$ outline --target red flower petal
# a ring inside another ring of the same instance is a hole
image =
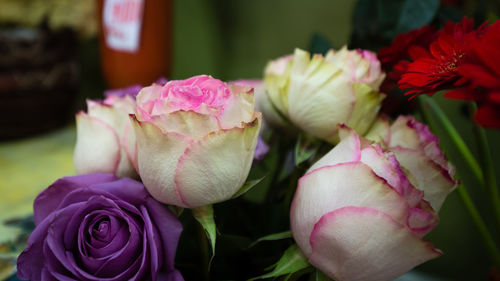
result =
[[[468,20],[464,18],[461,23],[447,23],[444,28],[440,31],[436,40],[430,44],[429,51],[430,56],[427,56],[426,50],[414,48],[411,51],[412,57],[416,59],[407,66],[407,71],[401,77],[398,83],[401,89],[411,89],[406,95],[416,94],[417,95],[425,93],[430,95],[440,90],[453,89],[464,84],[469,80],[462,77],[458,70],[458,68],[469,60],[470,46],[473,42],[477,41],[479,29],[474,31],[473,26],[473,20]]]
[[[477,100],[477,92],[476,94],[473,90],[467,89],[455,89],[445,93],[444,96],[447,98],[461,100]]]
[[[403,34],[399,34],[394,40],[391,46],[385,47],[380,49],[377,55],[382,64],[384,69],[389,69],[400,61],[408,58],[409,56],[408,50],[413,46],[428,46],[435,38],[435,29],[431,26],[424,26],[420,28]]]
[[[481,125],[485,127],[498,128],[500,128],[500,106],[498,106],[484,105],[479,108],[475,114],[474,119]]]

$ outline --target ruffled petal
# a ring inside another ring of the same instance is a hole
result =
[[[224,109],[221,116],[218,117],[220,128],[225,129],[230,129],[236,127],[243,127],[245,123],[250,123],[254,117],[254,91],[251,87],[247,86],[242,86],[235,84],[228,84],[228,87],[232,94],[229,100],[225,104]]]
[[[98,102],[90,100],[87,100],[88,114],[90,116],[101,120],[113,127],[117,132],[121,132],[125,126],[125,124],[129,122],[127,115],[134,112],[134,101],[130,97],[120,98],[117,97],[107,98],[113,101],[106,100],[103,102]],[[107,103],[112,102],[112,104]]]
[[[155,84],[147,87],[142,88],[138,94],[136,98],[137,105],[137,109],[136,113],[137,114],[137,119],[141,121],[146,121],[150,119],[153,109],[154,105],[154,101],[160,97],[163,86]]]
[[[419,206],[410,209],[410,211],[407,224],[410,229],[415,233],[421,237],[425,236],[428,233],[439,223],[439,218],[430,205],[427,201],[423,200]]]
[[[390,142],[386,144],[390,147],[394,147],[399,146],[412,149],[420,149],[422,145],[421,143],[421,139],[417,131],[410,127],[411,119],[406,116],[400,116],[394,122],[391,126],[391,135]]]
[[[367,85],[362,83],[354,83],[353,85],[354,93],[356,101],[353,108],[352,113],[346,125],[354,129],[361,135],[366,134],[368,130],[372,125],[375,120],[380,109],[382,105],[382,101],[385,97],[385,95],[371,88]]]
[[[314,55],[312,59],[309,59],[309,53],[296,48],[293,60],[288,88],[288,115],[295,125],[310,134],[317,137],[332,142],[338,141],[337,130],[337,124],[346,123],[351,115],[356,100],[352,83],[347,80],[342,78],[342,70],[325,61],[321,55]]]
[[[415,184],[418,189],[424,191],[424,199],[430,202],[433,209],[438,212],[448,194],[456,188],[457,182],[451,178],[449,171],[445,169],[429,158],[425,155],[424,151],[413,150],[400,147],[390,148],[403,168],[412,175],[412,177],[416,182]]]
[[[385,154],[380,147],[372,146],[366,146],[361,152],[361,162],[370,166],[375,173],[376,174],[386,180],[388,184],[402,196],[403,196],[408,203],[410,207],[414,207],[424,198],[424,192],[417,189],[411,184],[406,175],[401,168],[393,154]]]
[[[371,208],[363,208],[350,206],[325,214],[315,226],[310,238],[312,252],[309,256],[309,262],[330,277],[338,281],[383,281],[392,280],[420,264],[441,255],[440,251],[436,249],[429,243],[422,240],[404,225],[401,224],[385,213]]]
[[[228,130],[217,131],[190,145],[180,159],[175,171],[175,181],[176,187],[184,203],[192,208],[215,203],[228,199],[244,184],[251,166],[260,126],[261,118],[259,113],[254,121],[243,128],[235,128]]]
[[[359,162],[352,162],[328,166],[314,170],[302,177],[299,181],[295,196],[291,206],[290,216],[292,232],[297,243],[307,256],[311,251],[309,243],[309,238],[315,223],[320,219],[322,215],[339,208],[347,206],[354,206],[374,208],[388,214],[401,223],[405,223],[409,208],[407,202],[381,178],[376,175],[367,165]]]
[[[146,188],[153,197],[161,202],[187,208],[188,206],[176,189],[174,181],[174,176],[178,161],[192,140],[182,135],[175,133],[162,133],[160,129],[155,125],[149,122],[139,122],[133,115],[131,118],[137,137],[138,153],[138,166],[141,178]]]
[[[340,126],[339,135],[341,140],[336,146],[320,159],[311,166],[308,171],[309,172],[321,167],[329,165],[334,165],[339,163],[359,161],[361,158],[361,142],[360,138],[355,131],[351,129],[344,126]]]
[[[218,120],[214,117],[210,115],[201,114],[193,111],[186,111],[180,110],[169,114],[154,116],[151,118],[150,122],[154,124],[161,129],[162,132],[166,134],[171,133],[175,133],[186,136],[194,140],[198,140],[213,132],[218,131],[220,128],[218,124]]]

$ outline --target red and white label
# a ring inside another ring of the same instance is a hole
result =
[[[109,48],[121,51],[131,52],[135,52],[139,49],[141,28],[142,24],[144,5],[144,0],[105,0],[103,10],[103,22],[105,41]]]

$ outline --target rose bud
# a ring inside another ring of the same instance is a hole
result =
[[[423,241],[421,237],[435,227],[438,221],[437,215],[424,198],[424,192],[418,190],[412,185],[392,154],[383,151],[379,145],[360,138],[353,130],[340,127],[341,142],[310,168],[308,172],[300,179],[290,210],[291,231],[296,242],[311,264],[319,269],[331,278],[338,281],[353,281],[357,280],[384,281],[393,280],[421,263],[440,256],[441,252],[433,247],[430,243]]]
[[[128,115],[134,112],[135,106],[135,101],[133,97],[126,95],[122,97],[116,96],[109,96],[103,101],[97,101],[87,100],[87,113],[82,111],[78,113],[76,117],[77,135],[77,140],[74,153],[74,164],[77,174],[100,173],[112,173],[120,177],[137,177],[135,166],[136,164],[136,140],[134,131]]]
[[[380,86],[385,78],[385,73],[382,71],[380,62],[377,58],[376,54],[370,51],[361,49],[349,50],[344,46],[341,50],[337,51],[331,50],[326,54],[325,60],[342,69],[350,77],[353,82],[365,84],[375,91],[379,90]]]
[[[18,277],[23,280],[157,280],[183,281],[182,275],[173,267],[177,246],[182,229],[182,225],[167,207],[154,200],[147,192],[142,184],[129,178],[118,179],[113,174],[89,174],[59,179],[39,194],[34,203],[34,221],[36,226],[29,238],[27,247],[19,257],[17,263]]]
[[[442,151],[440,150],[438,138],[431,132],[427,126],[417,121],[411,116],[399,116],[389,128],[387,120],[382,120],[376,121],[379,125],[373,128],[367,136],[374,140],[381,141],[387,149],[393,152],[401,166],[410,174],[410,178],[415,180],[414,184],[417,188],[424,191],[426,200],[429,201],[434,210],[439,211],[445,199],[451,191],[455,189],[457,185],[457,181],[453,179],[455,171],[454,166],[448,162]]]
[[[378,87],[384,76],[380,69],[380,64],[372,54],[367,51],[349,51],[345,49],[338,52],[330,51],[325,58],[320,54],[315,54],[311,57],[309,53],[300,49],[296,49],[294,54],[271,62],[267,66],[265,72],[265,88],[267,96],[268,107],[274,110],[274,117],[268,118],[268,113],[264,110],[264,118],[275,120],[278,115],[283,121],[275,123],[285,124],[289,123],[311,135],[335,144],[338,140],[337,124],[345,124],[354,129],[360,134],[365,134],[375,119],[380,108],[384,95],[378,92]]]
[[[171,81],[163,86],[155,85],[143,88],[137,97],[137,105],[136,114],[131,116],[137,137],[138,155],[138,163],[141,179],[152,196],[161,202],[182,207],[192,208],[220,202],[231,198],[245,182],[252,163],[261,121],[261,114],[254,111],[253,91],[251,87],[229,84],[202,74],[185,80]]]

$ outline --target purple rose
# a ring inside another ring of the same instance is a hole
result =
[[[18,258],[18,278],[25,280],[160,280],[179,281],[184,279],[174,267],[174,259],[179,238],[182,231],[182,226],[175,216],[163,205],[152,198],[141,183],[128,178],[119,179],[111,174],[89,174],[60,179],[39,194],[34,203],[34,219],[36,227],[28,240],[28,246]]]

